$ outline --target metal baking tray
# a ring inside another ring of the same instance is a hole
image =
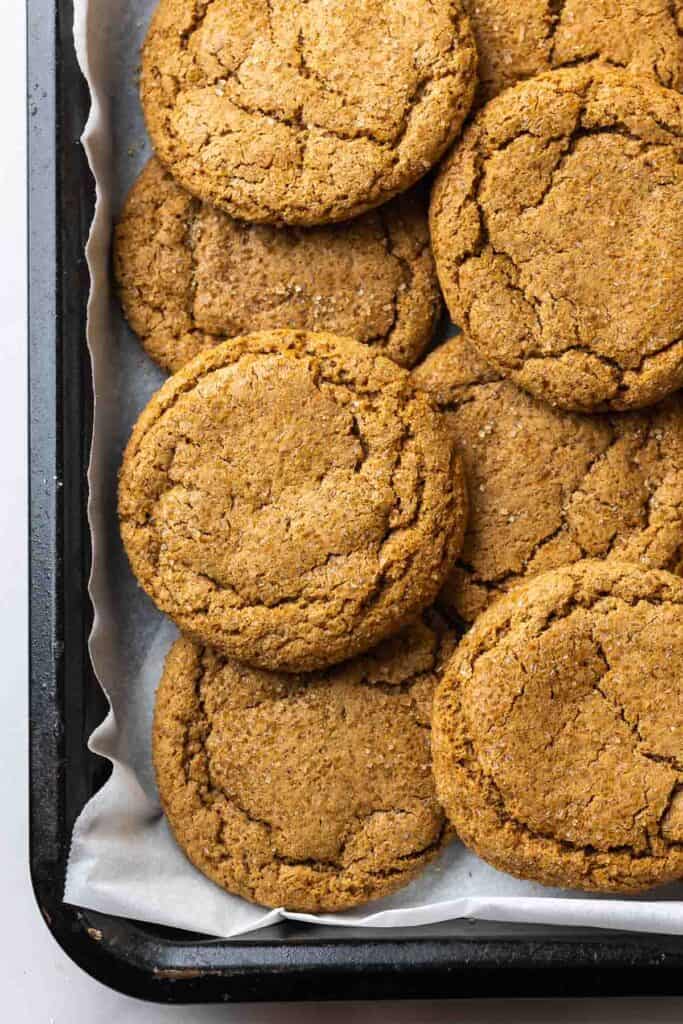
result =
[[[83,252],[94,203],[93,184],[79,140],[88,110],[88,94],[76,62],[72,38],[72,0],[28,0],[28,38],[30,493],[30,867],[38,906],[54,937],[71,958],[95,978],[127,994],[161,1002],[500,996],[683,994],[683,938],[611,932],[461,921],[410,929],[379,930],[318,928],[286,923],[228,942],[85,911],[61,903],[72,826],[79,811],[108,775],[106,763],[88,752],[86,738],[107,710],[89,659],[87,641],[92,616],[87,591],[90,551],[86,516],[88,455],[93,401],[85,328],[89,278]]]

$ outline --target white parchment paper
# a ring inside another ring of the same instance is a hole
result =
[[[647,899],[604,899],[551,890],[498,873],[456,842],[412,885],[391,897],[343,914],[315,916],[262,909],[222,891],[193,868],[173,841],[160,809],[151,766],[150,737],[153,700],[164,657],[177,632],[138,588],[130,572],[119,539],[116,518],[116,472],[132,423],[163,379],[129,331],[109,290],[109,256],[112,216],[150,153],[136,91],[139,51],[154,0],[75,0],[75,36],[80,63],[91,89],[92,109],[83,140],[97,184],[97,206],[86,254],[92,278],[88,332],[95,386],[95,426],[90,471],[90,521],[93,539],[93,565],[90,589],[95,615],[90,647],[95,670],[112,706],[109,715],[91,736],[90,749],[112,761],[110,781],[88,803],[75,826],[65,888],[65,901],[95,910],[227,938],[288,918],[326,924],[385,927],[426,924],[459,917],[500,921],[589,926],[683,934],[683,885],[670,886]]]

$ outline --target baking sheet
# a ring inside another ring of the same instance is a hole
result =
[[[90,587],[95,616],[90,646],[95,672],[110,701],[111,712],[90,738],[90,749],[113,762],[112,776],[85,807],[75,826],[65,888],[65,901],[97,911],[228,938],[269,925],[283,918],[337,925],[403,927],[465,917],[485,920],[615,928],[683,935],[683,885],[668,886],[647,899],[608,899],[558,891],[519,881],[495,871],[456,842],[411,886],[387,898],[341,914],[315,916],[260,908],[222,891],[193,868],[177,847],[162,816],[153,778],[150,743],[153,697],[166,653],[177,632],[138,588],[127,565],[116,523],[116,475],[123,447],[139,413],[164,376],[145,355],[123,320],[109,286],[109,258],[112,216],[150,153],[137,95],[138,52],[154,5],[153,0],[75,0],[75,37],[80,64],[91,89],[92,109],[83,139],[98,188],[96,211],[87,250],[92,283],[88,314],[88,338],[93,364],[95,403],[94,437],[91,457],[89,514],[93,540],[93,564]]]

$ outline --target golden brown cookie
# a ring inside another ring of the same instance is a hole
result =
[[[258,903],[306,912],[336,911],[387,895],[410,882],[452,836],[435,796],[430,760],[430,720],[433,691],[455,638],[433,614],[363,657],[311,676],[277,674],[249,668],[181,638],[171,649],[157,696],[154,729],[154,761],[162,804],[178,843],[196,867],[224,889]]]
[[[192,638],[259,667],[297,671],[324,667],[366,650],[403,626],[434,599],[460,549],[464,530],[465,502],[462,469],[442,418],[412,385],[408,373],[362,344],[325,334],[285,331],[245,336],[204,351],[164,384],[141,415],[126,449],[120,477],[119,506],[122,536],[134,573],[151,598]]]
[[[483,361],[461,333],[436,349],[413,372],[413,382],[424,389],[443,411],[464,462],[470,509],[462,553],[440,596],[439,603],[466,622],[472,622],[493,598],[525,577],[588,557],[613,557],[679,573],[683,572],[683,397],[679,394],[640,412],[589,416],[558,410],[522,391]]]
[[[458,132],[471,104],[476,78],[476,47],[459,0],[246,0],[238,4],[222,0],[160,0],[142,52],[141,97],[147,124],[158,157],[190,192],[238,218],[250,221],[312,225],[347,219],[380,204],[412,185],[435,163]]]
[[[149,355],[164,368],[173,372],[205,347],[246,332],[276,328],[323,330],[353,338],[379,349],[401,365],[412,366],[429,343],[441,311],[441,299],[429,239],[426,212],[417,196],[403,196],[349,223],[309,229],[246,224],[200,202],[179,186],[157,160],[151,160],[129,193],[115,236],[114,264],[125,314]]]
[[[621,71],[595,65],[551,72],[502,93],[480,112],[442,170],[433,192],[430,214],[433,247],[439,276],[452,317],[464,328],[483,356],[523,388],[559,406],[579,411],[619,410],[651,404],[683,385],[683,96]]]
[[[546,884],[607,892],[633,892],[683,877],[683,580],[663,571],[645,571],[627,563],[584,561],[534,578],[498,600],[478,620],[456,652],[436,693],[433,718],[434,768],[439,798],[463,841],[498,869]]]
[[[553,69],[596,59],[640,73],[651,74],[662,86],[680,89],[683,84],[683,0],[509,0],[463,0],[476,40],[479,56],[479,83],[477,103],[486,102],[501,91],[519,81]]]

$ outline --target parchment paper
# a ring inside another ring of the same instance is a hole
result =
[[[75,36],[80,63],[92,91],[92,109],[83,140],[97,184],[97,207],[86,254],[92,278],[88,332],[95,387],[95,426],[90,471],[90,521],[93,539],[93,565],[90,588],[95,614],[90,646],[95,670],[112,706],[109,715],[90,737],[90,749],[113,762],[109,782],[88,803],[75,825],[64,900],[90,909],[227,938],[271,924],[284,917],[327,924],[384,927],[426,924],[460,916],[489,920],[589,926],[683,934],[683,885],[672,886],[647,899],[602,899],[548,889],[500,874],[456,843],[415,883],[393,896],[354,911],[318,917],[263,909],[223,892],[194,869],[174,843],[160,810],[150,761],[150,733],[154,692],[166,653],[177,632],[135,585],[120,544],[116,519],[116,470],[133,421],[163,378],[134,339],[109,291],[109,256],[112,216],[150,153],[136,91],[139,51],[154,0],[75,0]]]

